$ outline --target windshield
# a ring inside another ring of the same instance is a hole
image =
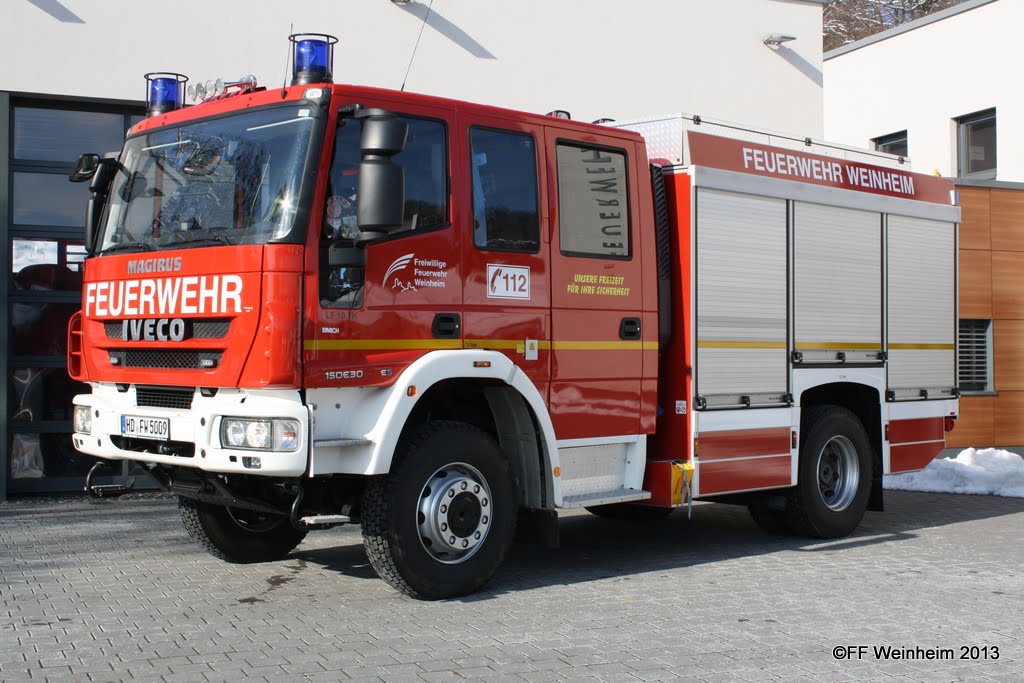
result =
[[[100,252],[154,250],[216,244],[260,244],[288,236],[296,219],[303,173],[314,127],[314,113],[308,106],[274,108],[162,129],[132,138],[127,142],[121,160],[122,166],[112,185],[106,223],[100,243]]]

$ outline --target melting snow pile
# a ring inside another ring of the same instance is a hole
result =
[[[993,495],[1024,498],[1024,458],[1006,450],[968,448],[954,458],[933,460],[924,470],[918,472],[885,476],[883,485],[885,489],[950,493]]]

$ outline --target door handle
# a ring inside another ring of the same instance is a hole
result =
[[[639,318],[623,318],[620,324],[619,335],[621,340],[636,340],[641,338],[641,322]]]
[[[432,325],[432,333],[434,338],[445,339],[459,338],[461,333],[461,324],[459,314],[453,313],[442,313],[435,315]]]

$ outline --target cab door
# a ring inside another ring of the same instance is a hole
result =
[[[544,148],[543,128],[516,120],[492,117],[469,111],[459,112],[460,144],[466,145],[459,154],[464,172],[458,174],[468,182],[457,184],[458,205],[466,208],[460,213],[464,270],[463,319],[464,348],[492,348],[505,354],[532,380],[542,397],[547,398],[550,361],[550,296],[548,265],[548,233],[544,166],[540,162]]]
[[[325,195],[318,205],[323,215],[319,234],[311,234],[308,243],[306,293],[308,316],[304,339],[306,388],[387,385],[415,360],[430,351],[462,348],[460,320],[462,301],[459,234],[453,227],[458,221],[450,194],[455,111],[404,100],[372,97],[357,90],[334,97],[341,109],[352,102],[393,112],[409,125],[405,148],[392,159],[404,169],[405,197],[402,226],[385,239],[356,247],[357,187],[362,126],[354,117],[339,117],[333,149],[324,151]],[[351,261],[332,262],[332,253],[350,254]]]
[[[557,439],[569,439],[639,434],[644,336],[656,335],[656,327],[644,330],[653,321],[643,313],[639,232],[638,179],[630,172],[634,143],[612,144],[589,135],[548,128],[546,134],[551,231],[552,349],[552,375],[549,404]]]

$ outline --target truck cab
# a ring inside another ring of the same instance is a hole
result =
[[[158,106],[132,130],[118,160],[91,158],[77,170],[94,191],[82,310],[69,327],[69,372],[92,390],[75,398],[75,447],[106,460],[134,460],[180,499],[185,526],[203,546],[229,562],[273,559],[289,552],[309,530],[361,520],[373,563],[399,590],[430,598],[475,591],[496,569],[523,512],[551,522],[556,507],[579,507],[648,499],[642,487],[646,434],[653,432],[657,407],[657,298],[650,175],[643,139],[635,132],[433,97],[331,83],[330,74],[298,71],[291,87],[265,89],[248,80],[224,88],[194,107]]]

